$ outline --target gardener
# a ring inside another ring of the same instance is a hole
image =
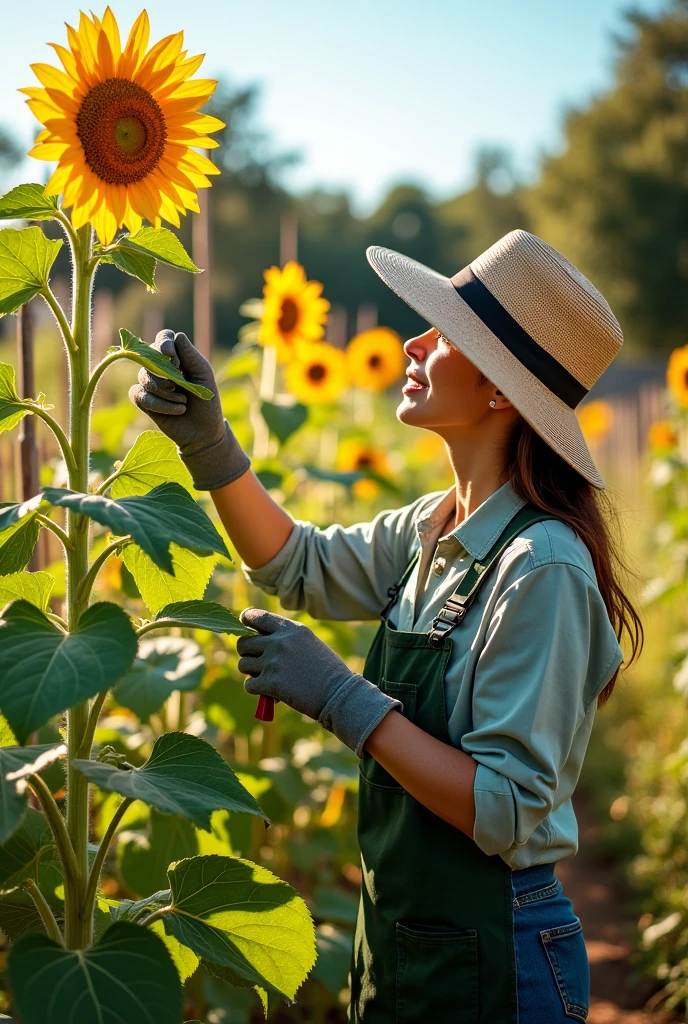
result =
[[[447,491],[427,493],[402,508],[380,512],[371,522],[323,529],[291,517],[262,487],[221,411],[212,369],[184,335],[160,332],[154,346],[171,356],[189,380],[209,387],[217,397],[205,402],[142,369],[130,396],[176,443],[198,489],[208,490],[240,556],[246,577],[290,608],[320,619],[361,620],[383,617],[361,674],[355,673],[304,624],[251,607],[240,617],[260,633],[237,640],[246,690],[280,700],[323,724],[361,757],[359,803],[362,892],[351,967],[350,1021],[365,1024],[551,1024],[588,1016],[589,967],[581,924],[555,873],[556,862],[577,853],[577,825],[571,802],[597,708],[613,690],[623,657],[618,640],[627,629],[636,658],[643,629],[619,582],[619,561],[600,496],[605,486],[582,436],[574,410],[623,346],[622,330],[602,295],[557,251],[525,230],[509,233],[451,279],[393,251],[371,246],[367,258],[384,282],[432,326],[403,346],[410,361],[397,419],[441,435],[456,481]]]

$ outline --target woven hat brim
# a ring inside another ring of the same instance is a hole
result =
[[[548,389],[519,361],[458,294],[450,279],[396,251],[372,245],[366,252],[370,264],[385,284],[469,359],[490,381],[496,385],[537,433],[570,465],[595,487],[605,490],[606,484],[595,464],[574,411]]]

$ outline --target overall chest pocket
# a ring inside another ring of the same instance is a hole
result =
[[[408,925],[396,922],[397,963],[395,1024],[418,1024],[422,1021],[428,1024],[478,1024],[479,1014],[478,933],[474,928],[450,929],[440,927]]]
[[[404,788],[364,749],[360,770],[362,778],[372,787],[389,791],[401,793],[405,792]],[[414,722],[417,694],[417,688],[414,684],[391,681],[384,678],[380,680],[379,687],[382,691],[391,697],[400,700],[403,705],[403,716]]]

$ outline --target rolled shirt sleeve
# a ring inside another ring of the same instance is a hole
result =
[[[291,533],[280,550],[263,566],[251,569],[242,560],[241,567],[246,578],[267,593],[277,595],[283,608],[291,610],[306,610],[313,618],[339,620],[367,620],[377,618],[388,599],[387,590],[401,576],[411,557],[417,537],[413,520],[418,508],[432,496],[426,495],[401,509],[380,511],[372,521],[345,527],[337,523],[324,529],[309,522],[297,519]]]
[[[536,828],[553,809],[560,773],[567,760],[575,734],[593,702],[624,658],[596,582],[580,567],[567,563],[552,562],[534,567],[507,587],[494,605],[483,647],[476,664],[472,702],[474,727],[461,738],[461,748],[478,762],[474,783],[475,809],[474,841],[488,855],[499,854],[526,843]]]

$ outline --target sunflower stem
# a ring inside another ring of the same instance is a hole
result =
[[[62,209],[58,208],[54,216],[61,223],[71,247],[73,256],[74,256],[77,248],[77,234],[71,223],[71,222]]]
[[[32,878],[27,878],[22,887],[27,891],[32,898],[44,926],[49,937],[54,941],[60,945],[64,946],[64,941],[53,912],[36,882]]]
[[[72,550],[72,544],[68,535],[58,524],[53,522],[49,517],[39,513],[35,517],[37,522],[57,536],[67,551]]]
[[[93,562],[84,578],[79,585],[77,592],[77,600],[81,603],[87,602],[98,572],[108,558],[119,548],[131,542],[131,535],[125,535],[118,538],[105,547]]]
[[[27,406],[33,414],[38,416],[49,426],[57,440],[69,471],[70,475],[77,470],[77,466],[76,459],[74,451],[68,439],[59,423],[44,409],[38,405],[32,404]]]
[[[91,347],[91,310],[93,275],[89,267],[92,249],[92,230],[90,224],[75,231],[72,330],[76,351],[69,352],[70,386],[69,430],[71,448],[75,457],[75,465],[69,469],[69,482],[71,489],[88,493],[90,404],[81,402],[89,384]],[[76,857],[78,876],[76,883],[65,891],[65,942],[68,949],[83,949],[91,944],[93,931],[93,913],[84,913],[88,872],[88,834],[89,786],[87,778],[75,769],[72,763],[82,752],[89,719],[89,704],[86,700],[68,711],[67,829]],[[88,574],[89,518],[69,509],[67,515],[67,530],[73,549],[67,553],[66,597],[66,617],[70,631],[74,631],[82,614],[88,606],[88,593],[80,592],[81,584]]]
[[[117,828],[130,805],[134,802],[133,798],[125,798],[119,805],[110,821],[100,844],[92,865],[85,894],[83,911],[86,916],[93,914],[100,875],[107,853]]]

